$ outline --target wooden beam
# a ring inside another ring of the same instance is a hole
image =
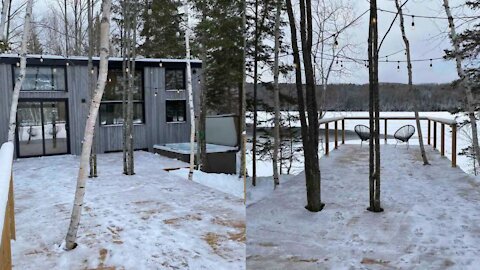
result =
[[[431,120],[428,120],[428,127],[427,138],[427,142],[429,146],[431,143]]]
[[[338,149],[338,121],[335,121],[334,124],[335,130],[334,134],[335,140],[335,149]]]
[[[329,153],[329,123],[327,123],[329,122],[325,123],[325,155],[328,155]]]
[[[436,149],[437,147],[437,122],[434,121],[433,124],[433,148]]]
[[[456,167],[457,149],[457,125],[455,124],[451,126],[452,128],[452,167]]]
[[[441,125],[441,156],[444,156],[445,154],[445,125],[443,122]]]
[[[345,119],[342,119],[342,144],[345,144]]]

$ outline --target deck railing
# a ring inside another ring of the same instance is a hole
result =
[[[1,235],[0,254],[0,269],[5,270],[12,269],[11,244],[11,239],[15,240],[15,229],[14,206],[13,183],[12,165],[13,159],[13,143],[9,142],[2,145],[0,149],[0,231]]]
[[[451,151],[451,161],[452,167],[456,167],[457,147],[457,122],[454,120],[435,117],[420,117],[420,121],[427,121],[427,144],[431,145],[433,135],[433,148],[437,150],[437,125],[440,125],[441,132],[440,135],[440,152],[441,156],[445,156],[445,126],[450,126],[452,134]],[[339,122],[341,122],[342,144],[345,144],[345,120],[369,120],[369,117],[347,117],[339,116],[341,117],[324,118],[319,121],[321,127],[323,124],[325,128],[325,155],[329,155],[329,145],[330,139],[329,137],[330,123],[334,123],[334,148],[338,149],[338,142]],[[414,121],[416,117],[379,117],[380,120],[384,122],[384,140],[387,144],[388,134],[387,128],[388,126],[388,121],[397,120],[409,120]],[[433,122],[433,134],[431,128]]]

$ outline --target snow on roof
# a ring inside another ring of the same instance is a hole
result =
[[[26,57],[31,59],[34,58],[40,59],[41,58],[45,59],[60,60],[71,60],[88,61],[88,57],[84,56],[67,56],[69,57],[58,55],[46,55],[30,54]],[[140,56],[136,58],[136,62],[162,62],[179,63],[183,63],[187,61],[186,59],[179,59],[157,58],[147,58]],[[19,58],[19,54],[0,54],[0,58]],[[123,61],[123,58],[119,57],[109,57],[109,61]],[[202,61],[197,59],[191,59],[190,62],[193,63],[202,63]],[[93,61],[99,61],[101,57],[93,57]]]

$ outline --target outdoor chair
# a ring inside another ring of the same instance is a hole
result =
[[[414,126],[410,125],[405,125],[400,128],[395,132],[394,137],[397,141],[395,147],[399,142],[402,143],[406,143],[407,145],[407,150],[409,146],[408,140],[414,135],[415,131],[415,130]]]
[[[355,133],[358,135],[361,140],[361,147],[363,143],[363,141],[366,141],[370,139],[370,131],[369,127],[368,127],[364,125],[356,125],[354,128]]]

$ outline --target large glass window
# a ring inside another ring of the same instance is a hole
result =
[[[166,100],[166,122],[185,122],[186,120],[186,101],[184,100]]]
[[[165,74],[165,86],[167,91],[170,90],[184,90],[185,88],[185,70],[183,69],[166,69]]]
[[[25,77],[24,81],[22,85],[22,91],[66,91],[65,76],[65,67],[47,66],[27,66],[26,71]],[[20,68],[15,66],[14,71],[15,79],[19,76]]]
[[[124,121],[123,116],[123,74],[122,70],[116,69],[109,69],[108,74],[108,78],[100,109],[100,123],[103,125],[116,125],[123,124]],[[142,71],[137,70],[135,74],[135,86],[133,90],[133,124],[140,124],[144,123],[144,111],[143,80]]]

